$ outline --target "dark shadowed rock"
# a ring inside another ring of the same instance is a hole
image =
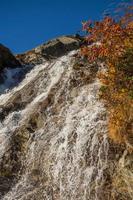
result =
[[[0,70],[1,72],[4,68],[8,67],[13,68],[17,67],[21,65],[20,63],[11,52],[9,49],[1,44],[0,45]]]
[[[68,52],[72,50],[78,49],[81,45],[83,40],[81,37],[76,35],[77,36],[63,36],[56,39],[51,40],[48,42],[41,45],[34,49],[23,54],[20,54],[16,56],[20,61],[23,64],[30,64],[28,63],[36,64],[40,64],[44,61],[42,60],[49,60],[57,58],[64,55]]]

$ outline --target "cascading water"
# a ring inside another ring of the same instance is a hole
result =
[[[105,188],[107,187],[107,172],[109,159],[108,158],[109,143],[107,137],[107,121],[106,110],[103,104],[98,97],[98,93],[100,85],[99,80],[96,78],[97,70],[95,66],[80,67],[75,69],[75,60],[74,55],[77,51],[72,51],[67,55],[50,62],[45,62],[41,65],[36,66],[25,76],[24,80],[15,87],[4,94],[0,95],[0,110],[1,114],[0,135],[0,158],[1,164],[5,159],[3,173],[5,168],[8,173],[8,178],[6,184],[10,184],[5,192],[1,193],[1,199],[6,200],[96,200],[110,200],[110,195]]]

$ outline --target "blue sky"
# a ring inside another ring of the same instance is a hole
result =
[[[29,50],[46,41],[61,35],[72,34],[78,32],[81,28],[81,21],[89,19],[96,20],[100,18],[104,10],[107,9],[112,2],[112,0],[0,0],[0,42],[8,47],[15,53],[20,53]],[[116,0],[117,3],[120,0]]]

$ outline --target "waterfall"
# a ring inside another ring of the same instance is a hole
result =
[[[83,66],[75,69],[75,57],[76,51],[72,51],[66,55],[52,61],[44,61],[44,63],[33,67],[18,84],[9,89],[7,92],[0,95],[0,166],[4,173],[8,174],[4,180],[9,187],[4,188],[5,192],[1,193],[1,199],[6,200],[57,200],[108,200],[110,195],[105,192],[107,176],[105,174],[108,167],[108,158],[109,144],[107,134],[107,114],[103,103],[100,101],[98,96],[100,85],[97,75],[97,71],[96,66]],[[2,164],[4,161],[4,168]]]

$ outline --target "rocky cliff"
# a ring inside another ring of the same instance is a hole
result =
[[[44,60],[48,60],[55,59],[66,54],[68,52],[72,50],[78,49],[83,42],[83,38],[81,36],[77,35],[73,36],[63,36],[49,41],[27,52],[22,54],[16,55],[16,58],[23,64],[33,64],[31,65],[41,64]]]
[[[34,49],[24,54],[17,55],[17,59],[23,64],[19,73],[25,75],[18,79],[18,70],[11,72],[15,69],[8,69],[8,73],[3,83],[4,86],[8,74],[13,75],[12,80],[16,83],[11,86],[9,90],[5,92],[5,88],[1,86],[0,105],[0,199],[5,200],[103,200],[133,200],[133,156],[125,147],[113,143],[108,137],[108,131],[107,127],[108,121],[108,114],[103,102],[99,98],[99,93],[100,83],[97,77],[97,73],[104,68],[102,64],[97,65],[91,64],[89,66],[85,59],[78,56],[78,52],[83,40],[78,37],[67,36],[53,40]]]

